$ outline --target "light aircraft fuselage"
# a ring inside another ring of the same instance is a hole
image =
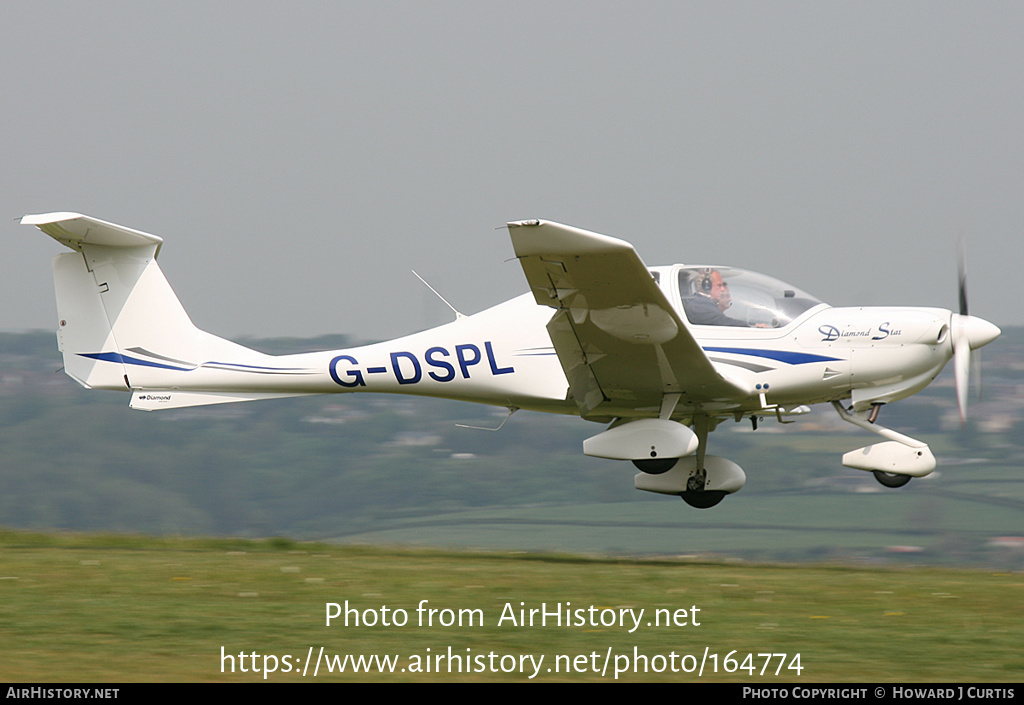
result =
[[[966,362],[970,351],[995,339],[999,328],[966,313],[965,296],[960,314],[943,309],[886,307],[833,308],[803,291],[764,275],[729,267],[678,265],[647,268],[628,242],[547,221],[517,221],[508,226],[531,293],[439,327],[389,341],[335,351],[276,356],[260,353],[195,328],[156,263],[161,238],[73,213],[53,213],[23,218],[72,249],[53,260],[59,315],[58,337],[67,373],[86,387],[130,391],[132,408],[150,410],[314,394],[373,392],[438,397],[519,409],[574,415],[610,426],[583,444],[588,455],[632,461],[642,472],[635,477],[637,488],[681,496],[693,506],[708,507],[742,486],[746,476],[733,462],[706,454],[707,436],[723,419],[774,416],[781,422],[807,412],[809,405],[831,402],[844,419],[890,440],[845,454],[844,464],[874,472],[882,483],[893,487],[932,471],[934,460],[927,445],[874,424],[881,406],[921,391],[957,355],[958,394],[966,384]]]

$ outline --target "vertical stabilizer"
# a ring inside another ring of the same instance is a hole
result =
[[[74,213],[52,213],[24,217],[21,223],[33,225],[75,251],[56,256],[53,265],[58,312],[58,340],[67,373],[86,387],[121,390],[144,387],[161,387],[167,370],[187,370],[203,360],[205,354],[215,354],[227,350],[253,352],[196,329],[156,263],[162,238]]]

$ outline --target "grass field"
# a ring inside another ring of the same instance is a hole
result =
[[[236,681],[357,680],[361,681],[500,680],[612,680],[618,667],[620,680],[784,682],[1020,682],[1024,676],[1024,574],[924,568],[892,570],[829,566],[779,566],[657,560],[618,560],[556,555],[372,549],[275,540],[259,541],[182,539],[0,532],[0,681]],[[322,659],[318,675],[302,674],[308,654],[317,657],[322,646],[325,655],[394,656],[393,673],[373,665],[368,672],[329,673]],[[519,624],[519,610],[579,609],[580,626]],[[346,604],[375,625],[344,626],[344,616],[325,626],[328,603]],[[419,626],[418,605],[425,600],[434,626]],[[654,617],[676,623],[656,627]]]
[[[761,561],[915,562],[919,564],[981,566],[1012,570],[1022,567],[1020,552],[992,547],[991,538],[1019,534],[1021,509],[975,501],[969,496],[936,498],[936,492],[914,487],[914,491],[864,494],[834,492],[817,497],[781,493],[731,497],[710,511],[692,510],[676,498],[662,497],[644,501],[486,508],[382,521],[365,531],[332,538],[350,543],[476,549],[548,551],[642,556],[686,554]],[[915,553],[894,553],[892,546],[915,546]]]

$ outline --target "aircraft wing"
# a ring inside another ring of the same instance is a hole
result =
[[[508,223],[514,249],[537,302],[557,310],[546,326],[582,416],[658,415],[665,394],[679,394],[679,404],[692,407],[704,404],[739,401],[753,395],[749,385],[723,376],[707,357],[632,246],[626,241],[551,222],[533,220]]]

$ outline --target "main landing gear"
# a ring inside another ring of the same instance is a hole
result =
[[[696,508],[709,508],[718,504],[725,496],[741,489],[745,483],[745,475],[740,467],[727,459],[706,454],[707,437],[718,421],[705,413],[695,413],[692,418],[692,431],[689,425],[670,419],[679,394],[666,395],[659,418],[647,418],[627,421],[619,419],[604,431],[584,441],[584,453],[591,456],[620,460],[630,460],[640,472],[634,476],[635,487],[641,490],[681,497],[687,504]]]
[[[706,454],[707,437],[715,421],[706,414],[696,414],[693,419],[693,432],[697,442],[687,455],[675,458],[632,459],[633,463],[641,472],[635,476],[635,485],[637,489],[681,497],[689,506],[700,509],[706,509],[717,505],[728,495],[741,489],[745,482],[745,475],[740,467],[728,459]],[[660,423],[682,425],[663,419]]]
[[[689,506],[700,509],[707,509],[715,506],[723,500],[727,493],[723,491],[705,490],[699,491],[687,491],[680,494],[680,496]]]
[[[677,458],[657,458],[655,459],[635,459],[631,461],[637,469],[646,474],[655,475],[659,475],[669,471],[675,466],[679,459]]]
[[[679,495],[689,506],[700,509],[711,508],[721,502],[727,493],[723,491],[707,489],[708,475],[706,450],[707,440],[710,429],[710,418],[705,414],[699,414],[694,417],[694,428],[699,443],[696,455],[696,461],[694,471],[687,480],[687,489]]]

